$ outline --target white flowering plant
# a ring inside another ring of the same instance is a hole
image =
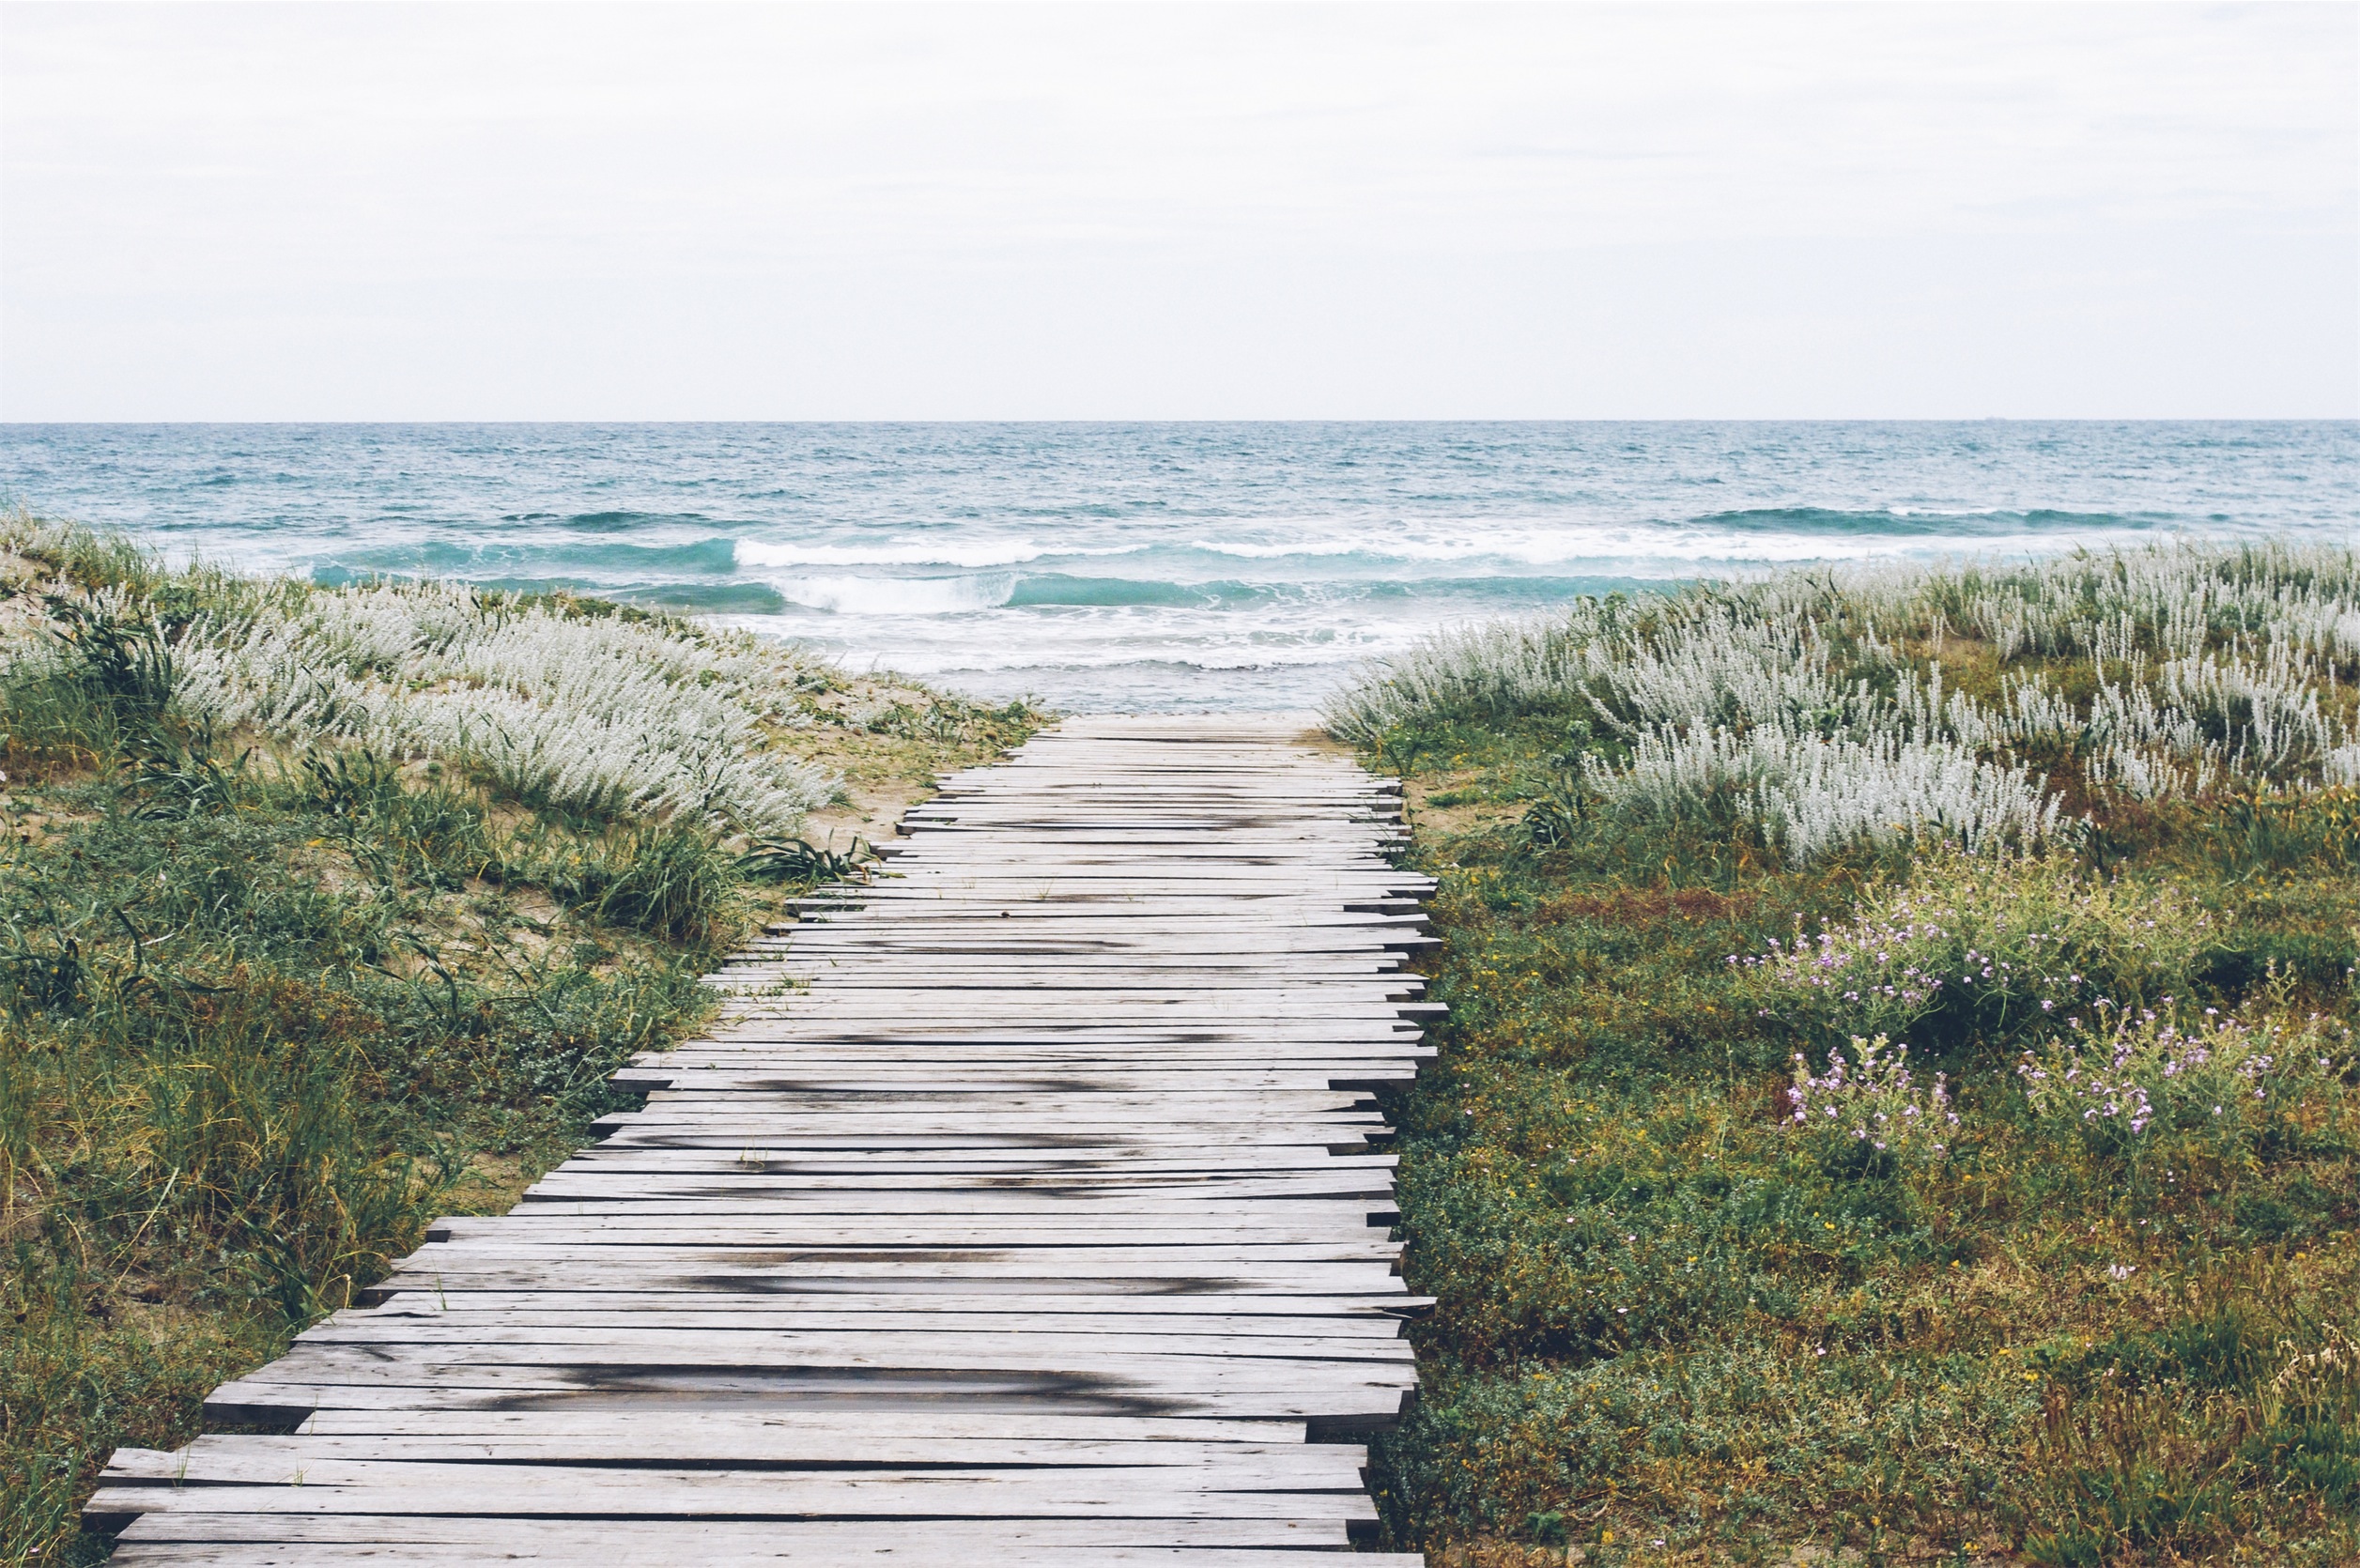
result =
[[[1596,724],[1609,742],[1584,761],[1582,791],[1629,823],[1742,827],[1792,867],[1862,846],[1885,852],[1948,842],[1979,855],[2011,855],[2081,841],[2091,821],[2064,806],[2069,783],[2095,805],[2209,799],[2229,792],[2303,796],[2360,783],[2360,729],[2343,694],[2360,669],[2360,555],[2333,546],[2214,546],[2176,542],[1995,568],[1969,563],[1797,571],[1658,596],[1585,598],[1556,617],[1448,631],[1371,669],[1329,702],[1324,719],[1338,737],[1365,744],[1439,718],[1574,717]],[[1945,650],[1954,638],[1999,659],[2003,674],[1972,693],[1945,684]],[[2004,666],[2020,656],[2088,661],[2089,682]]]
[[[803,721],[792,699],[806,661],[794,650],[668,618],[578,612],[562,604],[526,604],[448,582],[419,582],[315,590],[290,604],[267,604],[248,619],[193,623],[177,646],[177,699],[191,717],[226,731],[247,726],[288,742],[351,741],[390,755],[446,759],[526,803],[602,817],[686,816],[730,831],[788,836],[836,789],[834,777],[775,748],[776,734]]]

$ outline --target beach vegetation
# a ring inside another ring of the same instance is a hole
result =
[[[2360,786],[2360,743],[2351,681],[2360,663],[2354,556],[2327,546],[2166,546],[1995,568],[1795,573],[1665,596],[1584,598],[1561,617],[1483,625],[1434,638],[1337,694],[1326,713],[1330,730],[1390,758],[1416,751],[1416,737],[1447,721],[1559,718],[1573,738],[1562,771],[1602,808],[1636,823],[1680,823],[1741,831],[1794,865],[1851,846],[1950,840],[1969,849],[2030,849],[2091,832],[2091,799],[2147,803]]]
[[[1330,723],[1407,783],[1416,864],[1435,873],[1440,1061],[1394,1100],[1409,1282],[1439,1303],[1414,1329],[1426,1379],[1415,1410],[1378,1445],[1378,1485],[1392,1538],[1445,1563],[1905,1561],[2094,1565],[2360,1561],[2360,879],[2353,876],[2360,559],[2345,548],[2168,544],[2028,563],[1824,571],[1584,602],[1558,618],[1458,631],[1369,673],[1333,703]]]

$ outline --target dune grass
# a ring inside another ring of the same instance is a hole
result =
[[[280,1351],[288,1336],[372,1281],[441,1213],[500,1212],[618,1099],[604,1081],[631,1055],[693,1030],[711,999],[699,978],[785,894],[842,866],[779,848],[835,791],[831,768],[858,760],[871,785],[919,794],[926,774],[995,755],[1038,723],[1023,705],[995,711],[594,600],[517,601],[445,587],[330,591],[162,566],[119,540],[20,521],[9,530],[0,620],[0,1562],[97,1561],[107,1543],[78,1529],[78,1504],[114,1446],[177,1447],[195,1433],[202,1395]],[[335,703],[224,706],[221,693],[262,690],[335,690]],[[207,651],[269,645],[271,658],[224,677]],[[641,765],[648,746],[666,746],[696,782]],[[589,669],[552,675],[542,639]],[[414,715],[428,701],[449,721],[440,730]]]
[[[2360,797],[2350,778],[2360,633],[2351,553],[2172,548],[2022,569],[1807,576],[1584,607],[1560,622],[1461,634],[1344,694],[1332,720],[1410,782],[1418,860],[1438,875],[1440,1063],[1396,1104],[1410,1284],[1441,1302],[1416,1330],[1427,1378],[1418,1409],[1380,1449],[1381,1501],[1394,1537],[1456,1563],[1874,1561],[2341,1564],[2360,1560],[2360,1112],[2353,966],[2360,959]],[[2030,806],[1997,829],[1979,787]],[[1905,764],[1909,748],[1942,756],[1933,783]]]

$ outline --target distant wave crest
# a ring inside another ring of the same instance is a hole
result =
[[[740,567],[767,568],[804,566],[941,566],[977,569],[1025,564],[1053,553],[1070,554],[1097,552],[1054,552],[1029,539],[958,543],[949,541],[901,542],[872,545],[800,545],[740,539],[733,544],[733,559]]]
[[[1901,508],[1858,511],[1813,507],[1751,509],[1707,514],[1695,517],[1686,526],[1701,529],[1720,529],[1741,533],[1792,533],[1840,538],[1947,536],[1978,542],[1996,536],[2052,534],[2060,530],[2140,530],[2164,525],[2168,520],[2153,516],[2039,509],[2015,511],[1995,509],[1959,510]]]
[[[780,579],[773,585],[787,602],[807,608],[839,614],[868,615],[942,615],[988,609],[1009,603],[1018,581],[1012,573],[985,576],[945,577],[818,576]]]

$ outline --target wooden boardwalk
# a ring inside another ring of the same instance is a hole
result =
[[[1353,1435],[1391,1423],[1416,1382],[1400,1318],[1419,1307],[1396,1273],[1392,1164],[1367,1089],[1410,1079],[1420,1065],[1417,898],[1427,884],[1387,865],[1395,796],[1346,760],[1291,743],[1296,725],[1227,717],[1072,720],[911,812],[888,877],[821,899],[716,978],[733,992],[715,1032],[621,1075],[649,1097],[500,1217],[446,1220],[362,1304],[305,1332],[285,1358],[216,1391],[208,1418],[281,1434],[203,1436],[182,1452],[117,1451],[88,1513],[124,1529],[116,1563],[1174,1564],[1176,1568],[1269,1568],[1347,1548],[1375,1519]]]

